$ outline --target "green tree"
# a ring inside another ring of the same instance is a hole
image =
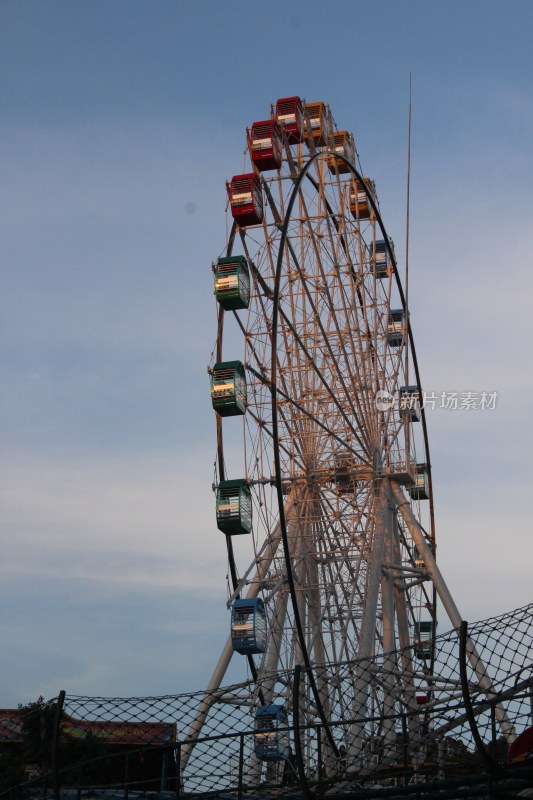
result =
[[[9,793],[10,797],[16,798],[21,793],[15,789],[30,779],[35,779],[39,780],[51,770],[53,734],[56,714],[56,704],[55,700],[47,701],[41,696],[35,701],[25,705],[19,704],[18,709],[21,721],[21,743],[15,743],[5,746],[0,758],[0,794]]]

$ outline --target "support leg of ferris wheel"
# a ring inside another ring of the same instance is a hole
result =
[[[424,560],[428,574],[438,594],[446,612],[454,628],[459,628],[462,621],[461,615],[450,593],[433,555],[428,545],[423,531],[416,519],[406,498],[399,484],[392,479],[390,483],[392,495],[397,506],[419,552]],[[466,649],[467,656],[479,682],[480,687],[489,695],[494,693],[492,681],[482,660],[472,640],[468,637]],[[495,708],[497,718],[502,732],[508,741],[513,741],[516,736],[514,727],[509,719],[505,709],[498,703]]]
[[[395,616],[394,571],[389,567],[382,570],[381,585],[383,628],[383,651],[385,655],[383,663],[383,682],[384,696],[383,719],[383,735],[384,749],[382,761],[386,763],[396,758],[395,706],[398,698],[397,683],[394,676],[397,668],[395,633]],[[394,562],[393,555],[394,543],[393,538],[395,533],[393,524],[394,514],[392,506],[388,503],[386,512],[387,525],[384,546],[384,563],[391,566]]]
[[[418,759],[423,759],[419,754],[424,742],[417,710],[414,674],[409,636],[409,625],[404,590],[396,586],[394,564],[400,564],[400,547],[397,518],[390,494],[387,512],[387,525],[385,537],[383,574],[381,584],[383,627],[383,658],[382,682],[384,694],[383,717],[383,753],[380,760],[381,767],[398,761],[398,755],[395,726],[396,718],[395,708],[399,699],[403,700],[408,710],[407,721],[410,746],[414,765]],[[362,778],[373,771],[374,765],[363,760],[357,772],[357,777]],[[399,653],[397,653],[394,632],[395,621],[398,631]],[[402,676],[400,684],[398,682],[398,669]]]
[[[395,505],[389,491],[386,537],[384,544],[384,555],[382,585],[383,647],[384,656],[382,680],[385,693],[384,704],[384,749],[380,764],[394,763],[397,759],[397,747],[395,729],[395,703],[400,697],[408,710],[406,722],[408,729],[408,741],[414,765],[424,761],[423,750],[425,741],[417,711],[416,692],[407,607],[404,589],[397,584],[394,566],[401,564],[399,531]],[[357,771],[357,777],[361,778],[373,772],[373,765],[364,762]],[[393,630],[396,621],[399,649],[397,654]],[[402,677],[398,686],[398,669]]]
[[[314,655],[314,662],[317,668],[316,673],[316,682],[321,704],[326,718],[330,717],[330,691],[329,682],[325,675],[324,670],[319,668],[326,664],[326,657],[322,629],[322,615],[321,604],[318,587],[319,583],[318,567],[315,559],[312,558],[308,560],[309,582],[308,601],[310,626],[312,631],[312,639],[311,643]],[[322,760],[325,774],[330,774],[337,766],[337,757],[331,746],[328,738],[324,737],[322,744]],[[310,524],[316,528],[312,533],[313,542],[316,542],[321,534],[320,525],[315,522]],[[316,520],[320,518],[320,504],[313,499],[313,518]]]
[[[415,713],[417,709],[416,690],[414,679],[413,652],[410,646],[409,623],[403,588],[395,587],[395,607],[400,653],[400,666],[403,677],[403,691],[407,709],[413,712],[408,715],[407,722],[409,733],[409,742],[414,743],[420,738],[420,723],[418,717]],[[401,564],[399,532],[397,515],[394,513],[392,522],[393,528],[393,555],[392,564]]]
[[[188,762],[189,758],[195,745],[201,730],[210,710],[217,700],[216,692],[220,687],[234,652],[231,635],[226,642],[207,688],[197,710],[196,715],[189,729],[186,742],[181,749],[180,766],[182,776]],[[258,562],[255,576],[249,587],[246,597],[253,598],[257,596],[274,558],[281,540],[281,527],[277,525],[261,554],[260,560]]]
[[[367,715],[369,689],[372,682],[371,663],[374,648],[377,612],[387,524],[387,510],[388,506],[384,482],[376,482],[372,514],[374,514],[374,533],[370,548],[371,555],[368,566],[367,583],[359,639],[358,664],[354,687],[355,691],[353,709],[354,723],[351,733],[351,742],[348,751],[348,763],[357,768],[363,767],[364,720]]]
[[[351,730],[350,770],[355,768],[359,778],[372,771],[372,766],[365,760],[367,755],[361,751],[365,737],[364,720],[369,713],[369,689],[375,681],[376,677],[371,670],[372,647],[371,634],[375,635],[375,626],[377,611],[376,587],[381,586],[383,628],[383,648],[384,658],[381,677],[384,692],[383,723],[383,738],[384,748],[381,763],[393,763],[397,757],[395,725],[395,705],[401,693],[408,709],[415,713],[417,707],[410,642],[408,617],[404,591],[395,585],[394,564],[401,564],[399,535],[396,513],[396,505],[392,496],[388,479],[383,479],[376,493],[376,522],[368,584],[369,588],[365,601],[365,611],[363,615],[366,637],[361,637],[368,657],[363,661],[356,682],[356,701],[353,708],[354,717],[359,720]],[[416,713],[408,714],[409,740],[413,752],[417,751],[422,743],[419,720]],[[400,649],[400,664],[397,663],[395,633],[395,621],[397,625]],[[397,683],[398,667],[403,675],[400,687]],[[370,597],[371,605],[367,605]]]

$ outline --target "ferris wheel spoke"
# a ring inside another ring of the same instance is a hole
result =
[[[284,311],[280,308],[280,315],[289,328],[296,343],[307,360],[308,367],[315,375],[318,380],[326,390],[331,401],[336,407],[340,415],[344,420],[347,426],[364,453],[369,454],[368,445],[366,434],[362,437],[352,423],[348,415],[342,407],[337,395],[333,390],[322,372],[300,337],[294,326],[290,321]],[[336,363],[334,357],[332,357],[333,362]]]
[[[256,416],[255,412],[250,410],[250,417],[259,425],[263,428],[264,433],[268,435],[271,440],[272,438],[272,432],[270,428],[264,425],[264,421]],[[279,443],[280,450],[283,450],[284,455],[298,463],[293,450],[289,449],[284,443]],[[269,476],[261,476],[264,478],[268,478],[269,482],[273,482],[274,478],[273,473]],[[303,462],[300,462],[301,469],[304,470],[304,466]],[[253,369],[249,370],[253,373],[254,371]]]
[[[288,394],[278,386],[278,392],[282,399],[287,402],[290,406],[298,411],[301,415],[314,423],[319,428],[334,439],[345,448],[349,450],[353,450],[349,440],[341,437],[335,433],[312,412],[305,408],[302,404],[297,402]],[[263,375],[248,364],[248,370],[262,383],[268,385]],[[316,368],[317,374],[332,399],[334,397],[332,391],[327,383]]]
[[[353,413],[357,426],[359,422],[358,415],[352,400],[352,394],[348,389],[340,366],[331,345],[330,338],[325,331],[322,319],[311,293],[306,277],[303,273],[298,256],[292,244],[291,238],[287,237],[287,246],[294,265],[298,273],[303,292],[311,309],[315,323],[318,327],[341,386],[345,401]],[[328,291],[328,283],[324,271],[320,250],[317,244],[313,227],[309,223],[308,227],[313,247],[316,267],[323,282],[323,287],[331,304],[331,297]],[[335,316],[336,331],[346,365],[348,365],[348,359],[341,334]],[[304,202],[303,209],[304,216],[307,220],[307,210]],[[370,442],[366,442],[367,448]]]
[[[256,377],[270,390],[270,385],[267,379],[265,381],[266,369],[264,361],[258,355],[254,346],[252,344],[249,349],[254,356],[256,362],[259,368],[259,372],[252,369],[249,365],[249,370],[253,372]],[[263,430],[271,436],[271,431],[265,423],[265,419],[260,417],[254,412],[250,411],[251,415]],[[287,386],[284,374],[282,374],[281,380],[286,392],[287,396],[294,396],[295,390],[295,386]],[[235,315],[239,326],[246,336],[246,331],[243,324],[238,316]],[[264,402],[264,408],[268,406],[268,402]],[[281,364],[279,364],[280,368],[281,373]],[[284,448],[288,454],[290,453]]]
[[[350,324],[351,319],[346,315],[346,325],[348,329],[348,340],[351,344],[351,352],[354,365],[351,372],[355,376],[362,372],[363,382],[355,382],[355,395],[360,413],[365,420],[366,425],[373,428],[372,424],[373,417],[370,396],[366,390],[370,382],[368,371],[368,366],[372,367],[373,361],[368,347],[363,346],[361,326],[357,324]],[[332,266],[335,271],[336,285],[340,300],[338,304],[331,302],[331,307],[335,308],[340,305],[340,308],[351,309],[357,313],[356,298],[360,304],[363,302],[357,274],[347,287],[340,274],[340,261],[335,245],[330,216],[326,219],[329,239],[334,258]],[[345,247],[344,237],[339,234],[343,252],[347,261],[347,266],[353,275],[353,264],[349,256],[349,250]],[[362,269],[364,262],[361,247],[359,247],[359,263]],[[354,330],[358,339],[356,347],[354,336]],[[338,233],[339,222],[337,220],[335,227]],[[351,297],[348,296],[348,290],[351,290]],[[364,390],[357,392],[357,387]],[[371,383],[375,382],[374,375]]]
[[[362,398],[367,399],[367,394],[358,390],[356,377],[365,363],[366,359],[360,355],[365,353],[364,349],[357,350],[353,339],[352,328],[360,329],[358,325],[353,325],[350,312],[350,307],[343,292],[337,292],[339,298],[336,302],[331,292],[336,289],[335,283],[328,279],[322,257],[322,246],[317,242],[314,230],[310,228],[310,236],[313,246],[315,262],[317,266],[318,276],[321,281],[321,290],[326,300],[325,307],[327,311],[327,323],[332,325],[335,332],[337,341],[345,372],[350,381],[348,396],[350,404],[355,416],[356,424],[364,419],[365,424],[361,426],[363,430],[369,427],[372,434],[372,419],[368,414],[368,407],[362,402]],[[334,277],[338,278],[338,264],[335,257],[330,258],[329,269],[334,269]],[[325,339],[331,347],[332,338],[328,330]],[[343,371],[338,364],[337,370],[342,382]],[[352,398],[355,398],[356,413]],[[346,349],[351,345],[351,353]],[[340,287],[345,288],[340,280]],[[346,385],[341,386],[346,391]]]
[[[321,329],[322,338],[329,350],[330,360],[336,367],[336,371],[340,379],[346,401],[351,408],[357,422],[357,414],[354,407],[352,398],[356,397],[356,402],[359,403],[359,394],[353,391],[349,391],[344,383],[344,378],[336,357],[331,348],[328,336],[323,327],[315,304],[307,287],[306,281],[302,279],[302,272],[300,266],[300,260],[295,250],[291,236],[287,236],[286,245],[300,276],[300,281],[306,294],[306,298],[311,307],[313,316]],[[327,291],[327,281],[321,257],[320,249],[317,243],[313,227],[310,223],[307,207],[302,197],[302,213],[307,223],[303,225],[308,229],[316,260],[319,270],[319,274]],[[337,338],[340,344],[340,348],[349,374],[353,372],[344,344],[344,337],[339,330],[339,326],[334,315],[337,332]],[[331,297],[328,293],[330,307],[333,308]],[[348,331],[351,331],[352,325],[347,324]],[[341,306],[336,311],[341,314]],[[284,312],[280,304],[280,313]],[[288,315],[283,313],[285,321]],[[274,259],[270,258],[271,265]],[[365,426],[360,426],[363,431]],[[359,407],[359,415],[362,409]],[[294,305],[292,311],[294,316]]]
[[[328,392],[331,398],[337,405],[341,413],[344,413],[337,399],[336,395],[330,388],[311,355],[301,340],[293,324],[290,316],[282,309],[280,309],[280,315],[286,324],[289,331],[291,332],[300,348],[297,352],[307,360],[307,363],[311,362],[316,373]],[[297,389],[295,371],[291,369],[290,373],[294,384],[290,387],[285,386],[286,397],[295,396]],[[281,377],[282,383],[285,383],[285,374],[282,366],[278,358],[278,373]],[[261,372],[265,373],[266,369],[265,365],[258,362]],[[286,353],[292,349],[286,340]],[[237,316],[238,323],[243,330],[244,328],[243,324]],[[304,372],[305,366],[302,366],[300,374]],[[244,234],[242,238],[246,250]],[[284,329],[284,338],[288,332]],[[363,442],[359,441],[362,447],[364,447]],[[273,263],[272,256],[269,262]],[[252,346],[251,352],[255,352]],[[270,246],[268,249],[270,253]],[[254,272],[256,271],[254,266]]]

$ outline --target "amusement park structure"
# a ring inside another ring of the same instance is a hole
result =
[[[384,764],[397,759],[397,734],[392,720],[399,709],[408,713],[410,746],[415,753],[428,736],[430,718],[415,712],[456,689],[434,676],[438,601],[457,630],[462,618],[437,564],[431,467],[421,382],[409,312],[393,244],[382,220],[375,182],[362,172],[352,132],[337,128],[328,104],[290,97],[277,100],[264,120],[254,122],[246,131],[247,170],[227,182],[228,210],[233,220],[227,243],[213,265],[218,333],[210,367],[211,397],[216,419],[216,523],[227,542],[231,630],[189,733],[190,746],[181,751],[184,771],[232,658],[241,658],[255,690],[230,701],[248,707],[257,733],[248,771],[260,777],[283,769],[290,750],[288,740],[276,732],[286,727],[289,690],[281,677],[294,669],[303,670],[298,703],[299,722],[317,721],[323,728],[321,762],[325,771],[338,771],[340,759],[346,769],[360,775],[377,740]],[[492,681],[472,641],[466,640],[466,653],[480,685],[490,692]],[[513,737],[513,729],[502,706],[495,711],[503,735]],[[342,677],[347,661],[354,665],[349,681]],[[331,720],[351,721],[333,733]],[[383,673],[374,668],[381,658]]]

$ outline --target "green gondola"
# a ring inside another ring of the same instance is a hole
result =
[[[213,368],[211,378],[211,395],[213,408],[222,416],[244,415],[247,407],[247,392],[245,371],[242,362],[238,361],[217,362]]]
[[[235,256],[231,257],[219,258],[214,269],[215,295],[217,300],[225,310],[236,310],[248,308],[250,296],[250,278],[247,260],[244,256]]]
[[[410,486],[408,490],[411,498],[420,500],[423,499],[429,499],[429,488],[427,466],[425,463],[418,463],[416,466],[416,476],[414,485]]]
[[[216,516],[218,529],[229,535],[249,534],[252,528],[252,502],[250,489],[248,483],[243,479],[221,481],[218,486],[216,496]]]

